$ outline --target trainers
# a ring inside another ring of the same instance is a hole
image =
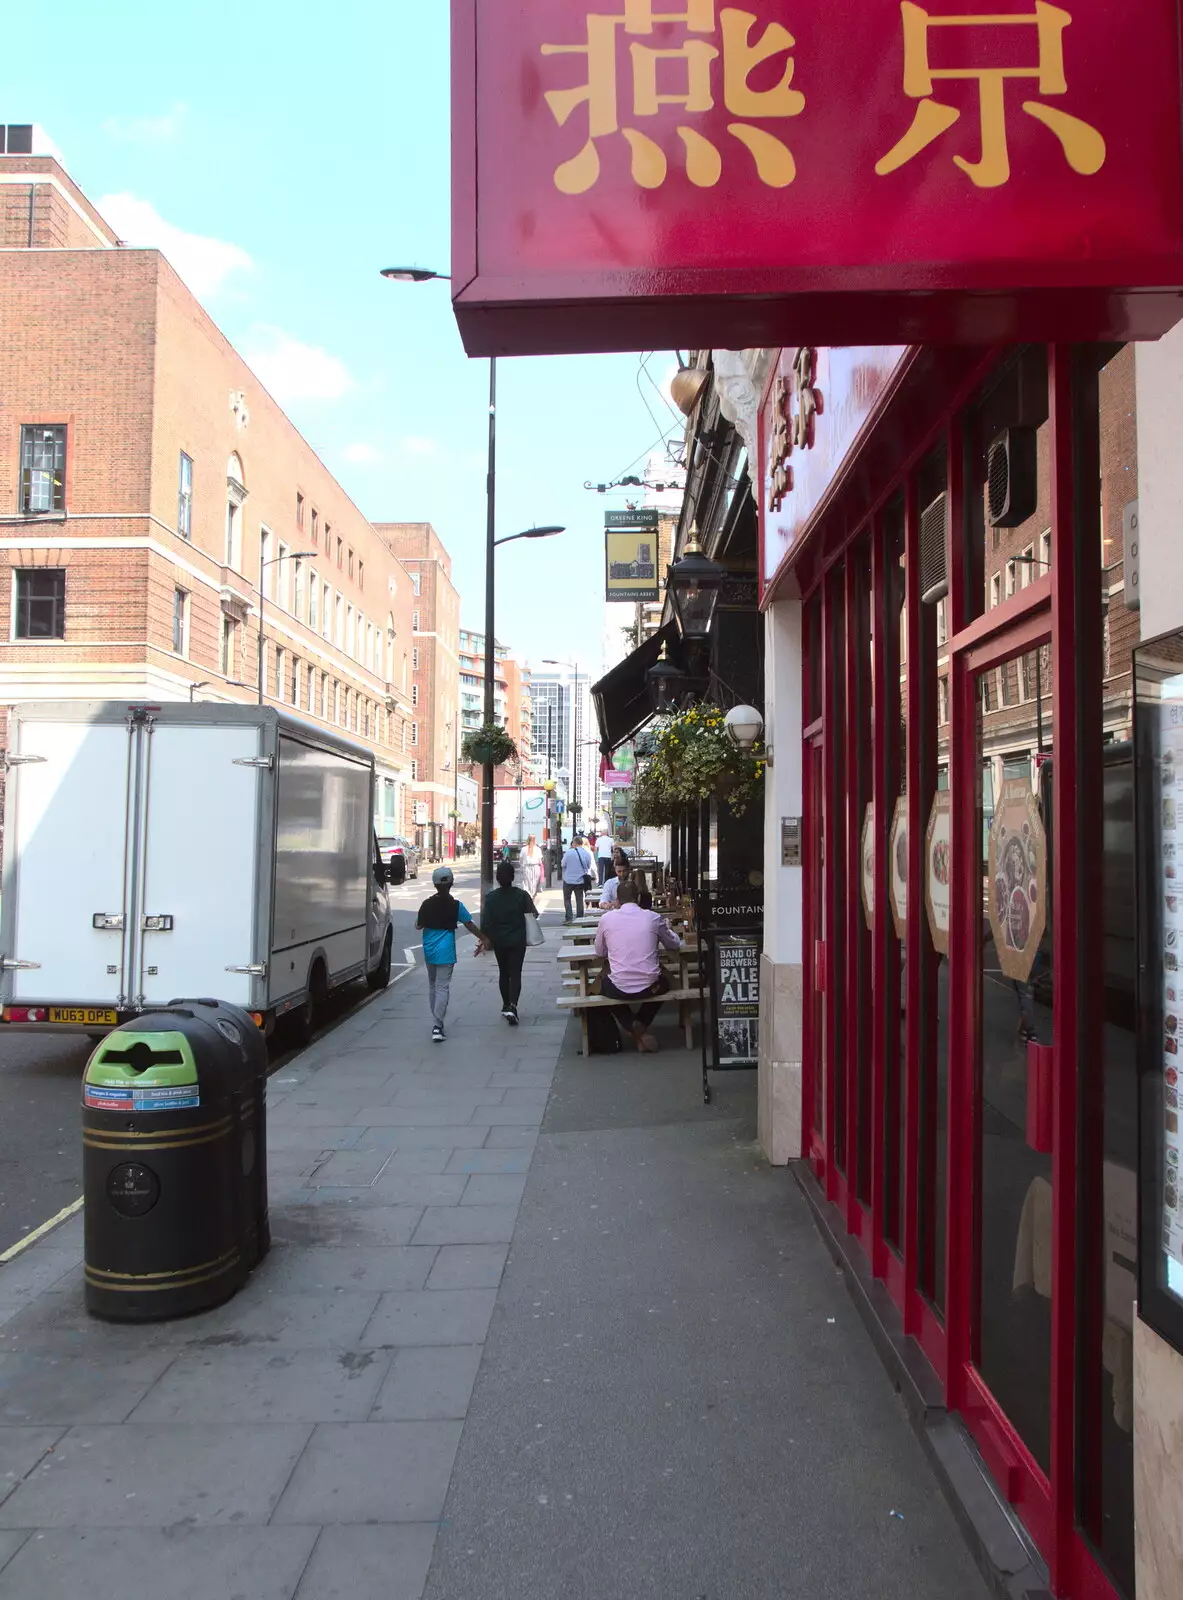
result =
[[[508,1019],[516,1014],[515,1009],[512,1005],[506,1004],[501,1008],[501,1014],[503,1017]]]
[[[442,1025],[438,1024],[433,1025],[432,1034],[432,1038],[433,1042],[443,1042],[445,1038],[445,1033]]]
[[[516,1007],[510,1007],[504,1014],[511,1026],[519,1026],[519,1020]]]

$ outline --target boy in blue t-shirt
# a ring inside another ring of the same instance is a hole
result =
[[[457,959],[456,928],[461,922],[477,940],[479,950],[487,949],[487,942],[480,933],[465,906],[450,894],[454,879],[451,868],[438,866],[431,877],[437,892],[421,904],[417,915],[416,928],[423,931],[423,950],[429,985],[429,998],[433,1019],[432,1040],[441,1043],[445,1036],[443,1024],[448,1005],[452,972]]]

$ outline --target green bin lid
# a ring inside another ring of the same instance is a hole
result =
[[[86,1069],[85,1083],[101,1087],[117,1087],[133,1084],[139,1087],[184,1086],[198,1084],[197,1067],[188,1038],[181,1032],[152,1032],[138,1033],[117,1031],[107,1036],[93,1054]]]

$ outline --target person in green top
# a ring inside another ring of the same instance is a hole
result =
[[[526,915],[540,915],[532,898],[526,891],[513,886],[514,866],[503,861],[496,866],[497,887],[483,898],[480,925],[482,936],[492,946],[498,963],[503,1015],[511,1026],[518,1026],[517,1004],[520,997],[523,964],[527,947]]]

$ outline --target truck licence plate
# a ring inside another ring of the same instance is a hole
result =
[[[99,1025],[109,1025],[114,1026],[117,1022],[117,1014],[114,1008],[94,1008],[58,1007],[49,1009],[49,1022],[61,1024],[74,1024],[86,1026]]]

